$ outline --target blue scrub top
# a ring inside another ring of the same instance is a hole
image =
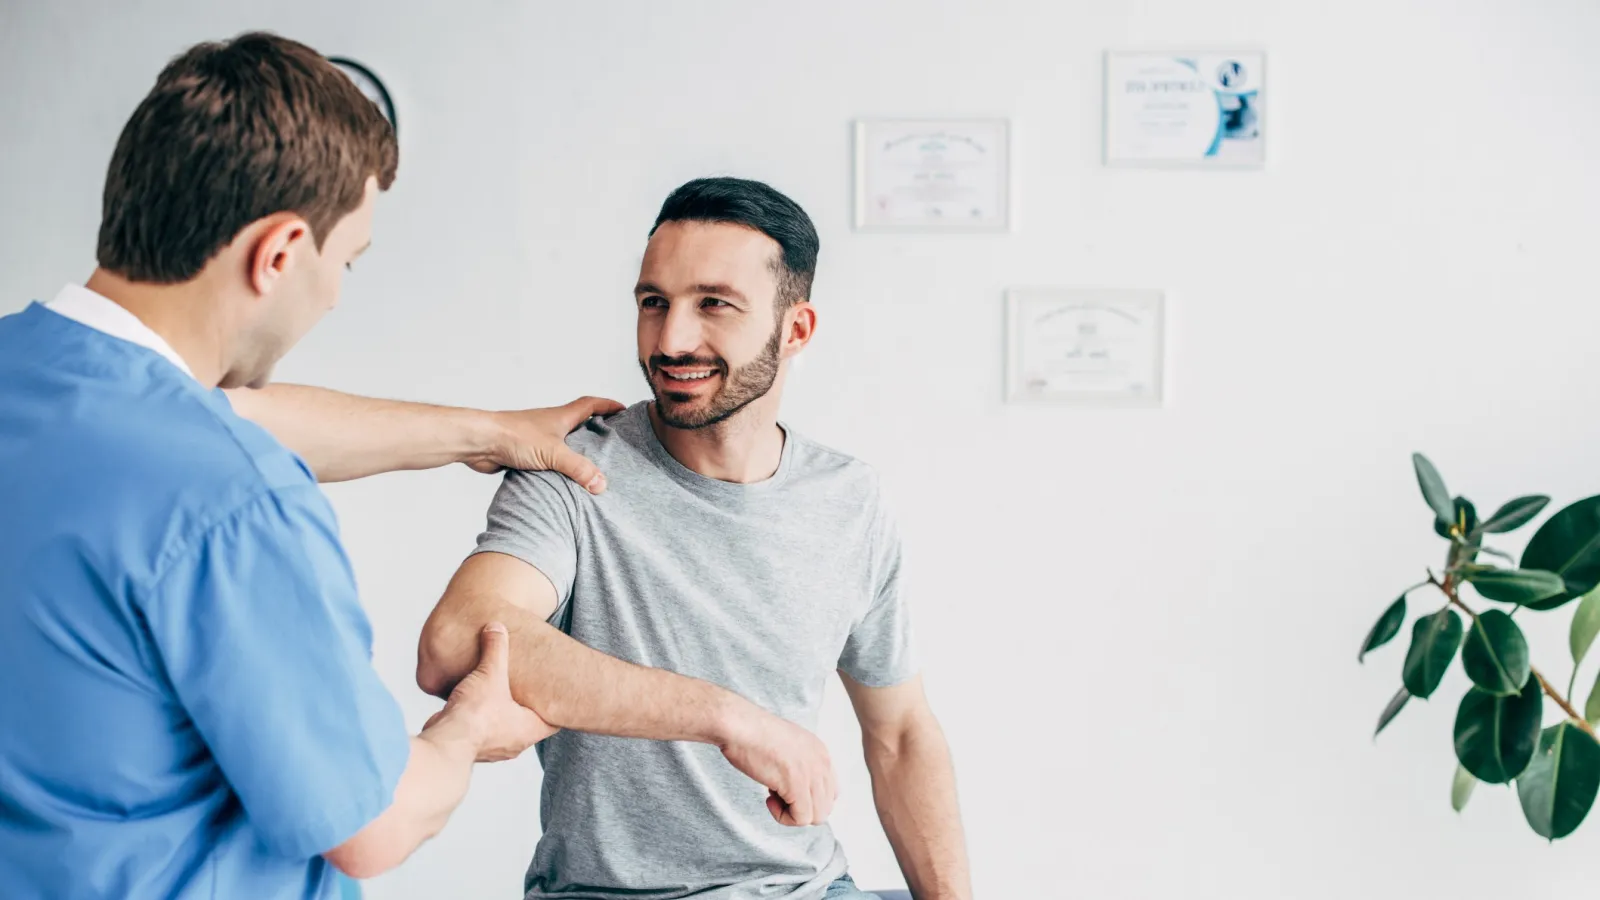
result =
[[[209,391],[154,351],[100,332],[36,304],[0,320],[0,893],[7,898],[335,898],[341,881],[320,855],[346,841],[388,807],[410,749],[402,714],[371,666],[371,637],[331,508],[303,462],[259,428],[235,415],[221,391]]]

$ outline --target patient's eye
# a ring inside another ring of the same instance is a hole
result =
[[[641,307],[646,308],[663,308],[668,305],[666,299],[659,296],[648,296],[640,300]]]
[[[708,297],[703,299],[702,304],[703,307],[726,307],[732,305],[721,299],[713,297]]]

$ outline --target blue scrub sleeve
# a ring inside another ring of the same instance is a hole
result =
[[[357,598],[353,575],[340,543],[333,512],[318,488],[310,484],[266,492],[209,529],[166,567],[141,605],[173,688],[266,848],[285,857],[309,859],[339,846],[388,808],[409,756],[409,737],[400,709],[371,666],[371,628]]]

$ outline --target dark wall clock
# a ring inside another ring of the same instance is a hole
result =
[[[329,57],[329,62],[346,74],[356,84],[363,94],[373,102],[398,134],[398,125],[393,100],[387,88],[382,81],[369,67],[352,59],[341,57]]]

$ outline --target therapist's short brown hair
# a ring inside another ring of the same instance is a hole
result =
[[[226,42],[208,42],[193,47],[169,63],[121,132],[106,179],[97,253],[99,266],[133,281],[167,284],[189,281],[249,224],[274,213],[290,211],[306,219],[319,250],[334,225],[360,205],[370,176],[386,191],[396,176],[398,149],[393,129],[374,104],[346,76],[314,50],[298,42],[267,33],[249,33]]]

